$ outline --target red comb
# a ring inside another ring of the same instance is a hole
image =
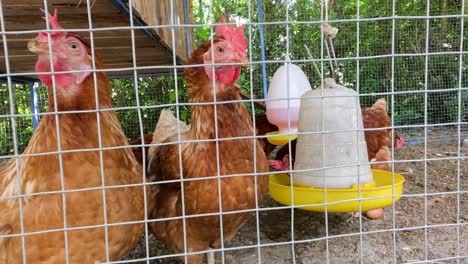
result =
[[[54,13],[52,16],[49,12],[48,15],[48,21],[51,29],[64,29],[59,25],[58,20],[58,13],[56,8],[54,9]],[[41,8],[40,10],[46,14],[46,11]],[[41,17],[44,19],[45,19],[45,17]]]
[[[246,54],[247,44],[247,40],[244,36],[244,27],[240,26],[236,29],[234,25],[218,25],[216,28],[216,35],[219,37],[223,37],[225,40],[230,41],[236,51],[241,53]],[[221,18],[221,23],[226,23],[226,18],[225,20],[224,14]],[[233,20],[232,23],[234,22]]]

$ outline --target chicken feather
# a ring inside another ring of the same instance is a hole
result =
[[[151,144],[158,144],[163,142],[170,137],[177,134],[179,128],[181,134],[185,134],[189,130],[189,126],[185,123],[179,120],[174,116],[170,110],[163,109],[158,120],[152,139]],[[154,155],[155,147],[150,147],[148,151],[148,160],[152,159]],[[179,125],[176,124],[179,123]]]

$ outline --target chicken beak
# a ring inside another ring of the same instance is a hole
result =
[[[37,54],[44,54],[49,52],[49,47],[48,42],[45,42],[39,41],[38,37],[33,39],[29,40],[27,45],[30,52]]]
[[[250,62],[248,58],[244,57],[244,60],[240,62],[242,63],[244,63],[240,66],[248,68],[250,65],[250,63],[248,62]]]
[[[238,56],[234,61],[233,59],[233,62],[240,63],[241,63],[240,66],[248,68],[250,64],[249,63],[249,59],[244,55],[240,55],[242,56]]]
[[[231,58],[231,62],[239,63],[239,66],[244,67],[249,67],[249,58],[248,58],[246,53],[242,52],[235,52],[233,57]]]

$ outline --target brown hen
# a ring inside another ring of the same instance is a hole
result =
[[[384,98],[380,98],[370,107],[362,110],[362,116],[365,129],[374,128],[387,128],[389,129],[371,130],[365,130],[365,138],[367,146],[369,161],[391,161],[391,156],[390,147],[392,142],[391,137],[392,136],[391,121],[387,111],[387,103]],[[399,134],[397,130],[394,130],[394,148],[397,149],[401,147],[404,143],[404,138]],[[383,163],[381,164],[377,164],[371,165],[371,167],[380,169],[391,170],[391,163]]]
[[[208,66],[194,66],[184,69],[190,103],[206,103],[190,106],[191,122],[189,130],[179,136],[181,140],[197,141],[178,144],[166,144],[155,148],[154,155],[149,164],[148,173],[150,177],[154,177],[157,181],[185,179],[182,189],[180,182],[166,183],[158,182],[153,194],[157,205],[151,216],[157,219],[181,216],[184,210],[185,216],[210,213],[217,215],[185,218],[186,232],[184,230],[182,220],[157,221],[150,224],[152,233],[177,253],[201,251],[221,246],[222,240],[229,241],[254,213],[248,212],[223,214],[222,221],[218,213],[256,208],[257,201],[261,201],[267,190],[267,176],[252,176],[255,172],[262,173],[269,171],[267,159],[259,143],[252,138],[232,139],[236,137],[251,137],[255,135],[249,114],[243,103],[228,101],[241,99],[236,83],[240,73],[240,66],[234,65],[218,66],[214,69]],[[195,50],[189,60],[188,65],[210,64],[212,55],[215,63],[246,62],[246,41],[243,36],[243,29],[235,29],[231,26],[222,25],[217,27],[213,45],[208,41]],[[202,263],[203,254],[188,255],[188,263]],[[180,141],[177,132],[163,142],[167,143]],[[187,242],[187,249],[184,248],[184,234]],[[213,106],[214,96],[219,104]],[[209,263],[214,261],[210,253]],[[219,139],[218,148],[214,139]],[[211,179],[193,180],[207,177]],[[238,175],[233,177],[224,177],[230,175]],[[220,224],[223,228],[222,237]],[[219,157],[219,168],[217,163]]]
[[[70,263],[93,263],[119,259],[127,254],[137,243],[144,229],[144,223],[116,225],[106,228],[101,225],[145,220],[143,186],[127,187],[116,187],[117,185],[138,184],[142,183],[142,169],[129,148],[108,149],[102,151],[102,164],[98,147],[108,148],[129,145],[122,130],[114,111],[107,110],[100,112],[62,113],[58,115],[48,114],[43,117],[33,135],[23,155],[17,159],[10,160],[5,166],[0,168],[0,212],[0,234],[18,235],[0,239],[0,262],[10,264],[23,263],[23,259],[30,263],[65,263],[67,256]],[[55,105],[51,74],[40,74],[39,78],[49,89],[49,101],[48,112],[59,111],[91,110],[112,108],[110,97],[110,85],[104,72],[97,72],[98,100],[96,105],[94,79],[90,72],[56,73],[55,78],[56,96],[57,100]],[[92,69],[90,48],[83,38],[75,34],[55,31],[51,36],[51,47],[55,71],[66,71]],[[28,43],[28,48],[39,56],[36,66],[38,72],[50,72],[49,43],[46,33],[39,33],[38,37]],[[54,16],[49,15],[49,21],[52,29],[61,29],[55,12]],[[99,145],[98,136],[98,120],[102,140]],[[102,69],[102,64],[97,56],[96,67]],[[26,233],[23,247],[21,233]],[[114,186],[110,189],[102,190],[102,186]],[[59,150],[58,142],[63,153],[57,154]],[[27,195],[20,200],[17,195]],[[22,219],[20,215],[20,205],[22,212]],[[57,129],[60,136],[58,141]]]

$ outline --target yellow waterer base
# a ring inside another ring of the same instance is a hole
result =
[[[403,192],[403,184],[405,180],[401,174],[394,173],[394,183],[392,173],[387,171],[372,169],[374,182],[366,184],[360,186],[354,185],[350,188],[329,188],[325,189],[302,185],[293,185],[294,205],[301,206],[297,209],[320,212],[325,212],[326,206],[328,212],[342,213],[345,212],[355,212],[361,209],[363,212],[386,207],[399,200]],[[285,205],[292,205],[291,200],[291,194],[290,179],[287,174],[271,174],[269,177],[269,189],[271,197],[276,201]],[[326,193],[326,201],[325,198],[325,191]]]
[[[285,134],[281,134],[280,131],[275,131],[267,133],[266,132],[267,139],[269,142],[271,144],[279,146],[282,146],[297,138],[297,134],[289,134],[291,135]]]

